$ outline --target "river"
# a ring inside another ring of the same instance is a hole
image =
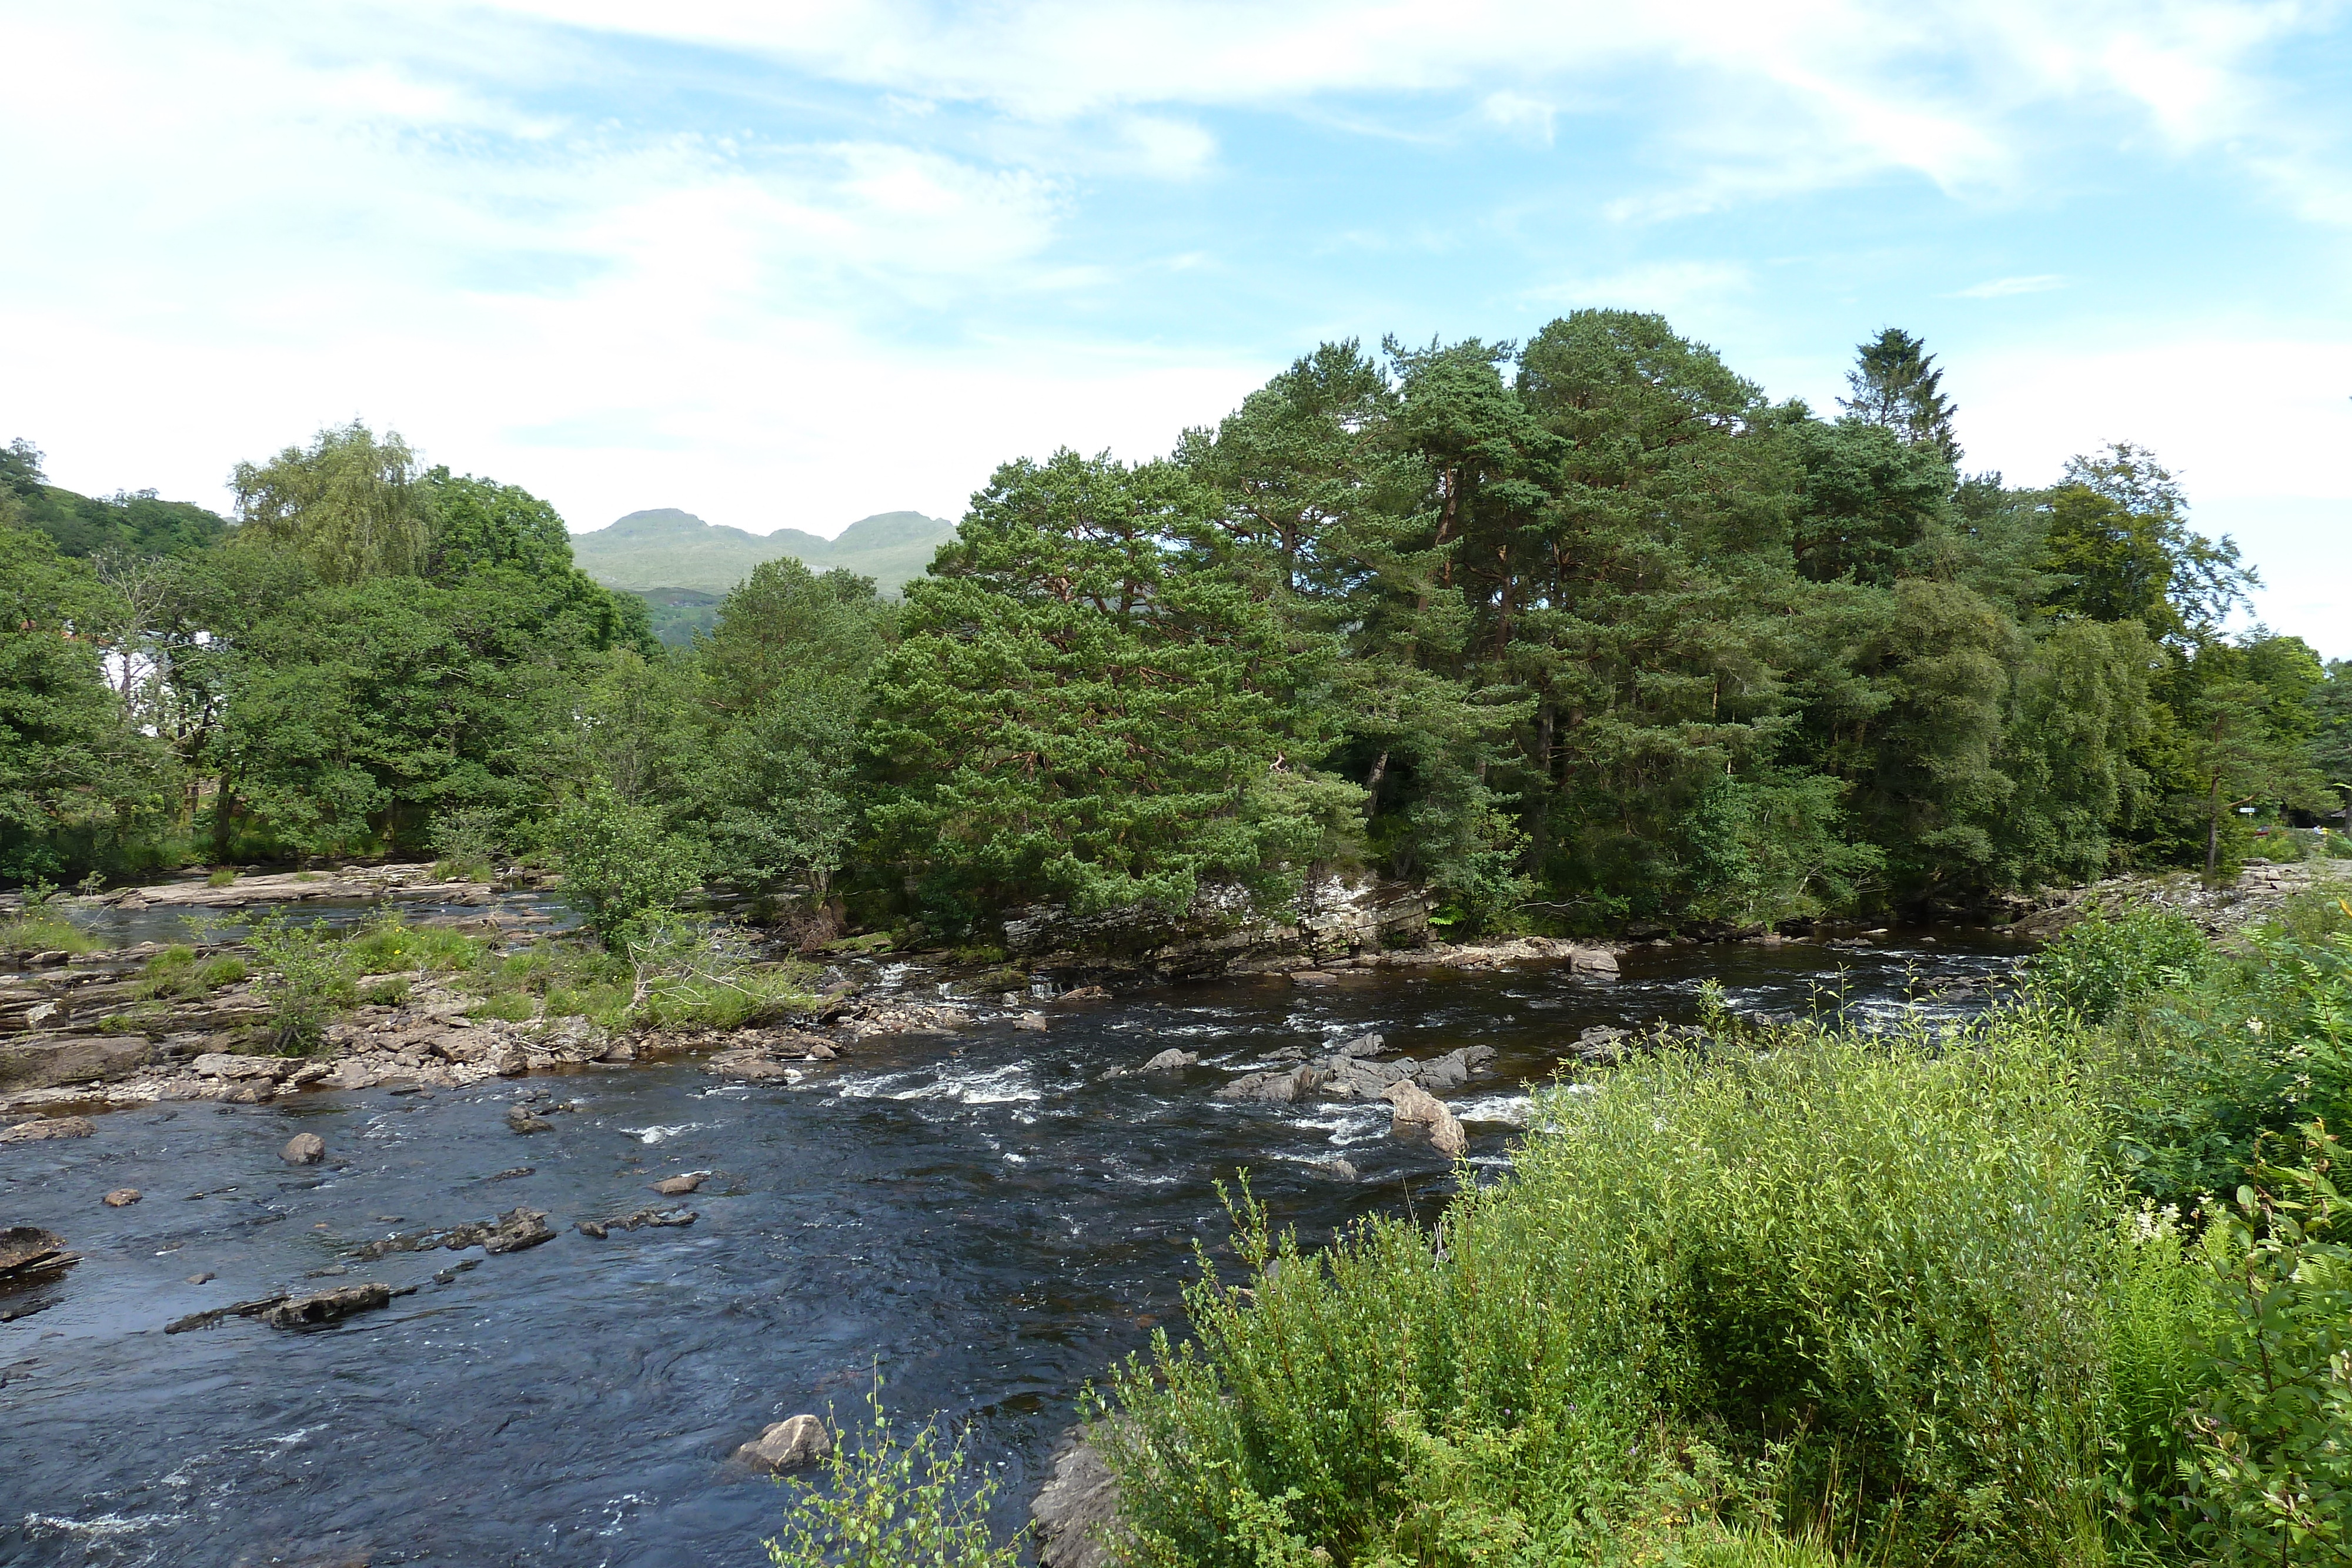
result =
[[[2005,972],[2017,947],[1951,932],[1878,937],[1862,950],[1738,946],[1636,949],[1613,985],[1545,967],[1476,973],[1380,971],[1319,988],[1241,978],[1169,987],[1056,1012],[1050,1032],[872,1041],[794,1086],[729,1087],[685,1061],[421,1093],[310,1092],[261,1106],[167,1103],[99,1116],[94,1137],[0,1147],[0,1221],[58,1230],[85,1260],[56,1284],[1,1298],[0,1397],[0,1564],[753,1565],[782,1510],[778,1488],[728,1459],[765,1424],[801,1410],[857,1412],[877,1373],[898,1416],[948,1415],[1003,1483],[1003,1526],[1016,1525],[1082,1384],[1180,1315],[1192,1242],[1226,1235],[1213,1181],[1247,1166],[1255,1191],[1309,1243],[1367,1211],[1428,1213],[1450,1178],[1442,1160],[1390,1140],[1385,1105],[1232,1105],[1209,1092],[1271,1051],[1378,1030],[1415,1057],[1476,1043],[1497,1048],[1496,1068],[1452,1099],[1480,1163],[1505,1159],[1525,1097],[1584,1027],[1689,1019],[1706,977],[1738,1009],[1781,1011],[1837,1004],[1883,1021],[1917,985]],[[166,1336],[164,1323],[226,1302],[368,1280],[420,1287],[386,1308],[320,1330],[282,1332],[245,1318]],[[437,1251],[350,1260],[367,1239],[485,1218],[520,1205],[548,1211],[557,1239],[509,1256]],[[583,1236],[572,1224],[656,1205],[650,1181],[704,1169],[693,1226]],[[577,1108],[520,1137],[503,1114],[518,1094],[550,1089]],[[1204,1056],[1192,1072],[1100,1080],[1172,1044]],[[303,1130],[326,1141],[325,1165],[289,1166],[278,1150]],[[127,1186],[144,1199],[110,1209],[100,1197]]]

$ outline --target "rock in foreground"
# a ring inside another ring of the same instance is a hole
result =
[[[1055,1459],[1051,1477],[1030,1505],[1039,1539],[1036,1559],[1042,1568],[1108,1568],[1112,1556],[1100,1537],[1115,1524],[1119,1499],[1118,1485],[1097,1450],[1089,1442],[1080,1441],[1060,1452]]]
[[[734,1457],[759,1469],[773,1472],[800,1468],[823,1458],[832,1451],[833,1440],[823,1421],[814,1415],[800,1414],[768,1426],[758,1439],[740,1445]]]
[[[302,1133],[289,1139],[280,1151],[282,1159],[290,1164],[304,1166],[317,1164],[323,1158],[325,1148],[322,1139],[315,1134]]]

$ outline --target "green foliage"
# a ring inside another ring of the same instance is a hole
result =
[[[961,1437],[946,1438],[933,1421],[902,1439],[883,1413],[878,1385],[869,1396],[870,1422],[857,1433],[844,1432],[822,1465],[820,1485],[788,1477],[789,1511],[778,1534],[763,1542],[772,1564],[785,1568],[1016,1568],[1024,1557],[1017,1544],[992,1544],[986,1518],[998,1489],[993,1478],[971,1475]]]
[[[484,956],[487,946],[481,939],[443,927],[409,925],[396,912],[381,911],[345,942],[345,958],[352,972],[364,977],[408,970],[418,974],[455,972],[471,969]]]
[[[1841,401],[1853,419],[1886,428],[1914,445],[1925,448],[1944,464],[1956,465],[1961,455],[1953,426],[1958,409],[1941,391],[1942,373],[1920,340],[1892,326],[1872,340],[1857,347],[1857,365],[1847,376],[1852,397]]]
[[[2336,900],[2313,899],[2288,918],[2246,936],[2239,950],[2217,952],[2167,988],[2149,992],[2122,1012],[2118,1091],[2125,1147],[2136,1184],[2162,1200],[2190,1204],[2213,1192],[2231,1193],[2258,1157],[2264,1139],[2281,1139],[2316,1117],[2336,1126],[2352,1118],[2352,912]]]
[[[646,915],[628,928],[624,941],[634,980],[629,1013],[632,1021],[654,1028],[731,1029],[803,1013],[816,1001],[809,984],[813,972],[798,963],[755,964],[740,930],[732,926],[668,915]]]
[[[164,784],[161,749],[131,727],[103,673],[103,648],[94,630],[115,620],[118,602],[86,562],[69,560],[39,533],[0,522],[0,881],[63,875],[103,853],[99,845],[152,823]]]
[[[1064,452],[1045,465],[1015,463],[999,470],[927,580],[908,585],[902,642],[876,666],[874,740],[887,780],[871,816],[879,833],[940,904],[966,912],[1055,896],[1087,913],[1141,906],[1179,913],[1212,881],[1239,882],[1261,895],[1286,895],[1331,851],[1359,792],[1313,770],[1329,743],[1316,710],[1297,701],[1318,674],[1319,649],[1298,649],[1270,608],[1251,560],[1206,523],[1206,496],[1183,472],[1161,464],[1135,468]]]
[[[322,429],[308,448],[288,446],[268,464],[238,463],[232,476],[240,521],[238,547],[278,549],[295,554],[320,580],[345,587],[373,577],[414,573],[425,565],[432,545],[433,510],[409,447],[395,432],[379,440],[366,425],[355,420],[347,426]]]
[[[173,945],[149,959],[143,967],[137,989],[145,997],[191,999],[247,979],[250,972],[245,961],[232,955],[204,956],[188,946]]]
[[[107,498],[86,497],[45,483],[41,468],[42,454],[21,437],[0,451],[0,517],[13,515],[19,526],[45,534],[65,557],[88,558],[109,554],[131,557],[186,556],[216,543],[226,534],[227,521],[205,508],[190,503],[163,501],[152,490],[121,493]]]
[[[265,1032],[270,1049],[281,1054],[303,1054],[318,1045],[331,1017],[358,999],[351,956],[344,944],[319,925],[293,925],[280,913],[255,920],[246,936],[259,969],[256,988],[270,1009]]]
[[[71,954],[94,951],[100,943],[60,913],[42,907],[29,897],[25,909],[13,917],[0,920],[0,952],[64,951]]]
[[[2179,911],[2157,905],[2130,903],[2112,912],[2094,900],[2082,915],[2032,957],[2026,971],[2030,989],[2052,1005],[2070,1009],[2089,1022],[2104,1022],[2126,1005],[2152,992],[2185,986],[2207,968],[2210,954],[2201,929]]]
[[[548,838],[562,871],[562,894],[606,948],[621,953],[651,923],[674,914],[677,902],[698,886],[699,859],[692,845],[665,831],[656,811],[625,800],[601,780],[561,810],[549,824]]]
[[[2218,1563],[2322,1563],[2352,1561],[2352,1245],[2338,1235],[2352,1210],[2334,1186],[2340,1145],[2321,1122],[2303,1127],[2304,1159],[2293,1165],[2258,1164],[2231,1205],[2209,1201],[2205,1254],[2214,1272],[2214,1296],[2228,1312],[2207,1343],[2212,1375],[2193,1416],[2196,1453],[2182,1466],[2195,1521],[2188,1533]]]
[[[436,813],[427,837],[438,858],[432,871],[436,880],[488,881],[508,858],[509,828],[503,812],[492,807],[461,807]]]
[[[1236,1244],[1250,1272],[1245,1291],[1221,1284],[1208,1259],[1188,1296],[1196,1338],[1157,1347],[1117,1376],[1117,1416],[1097,1427],[1122,1479],[1139,1563],[1250,1563],[1250,1535],[1292,1537],[1291,1561],[1319,1548],[1335,1563],[1608,1562],[1624,1528],[1694,1489],[1696,1439],[1718,1448],[1741,1483],[1718,1491],[1724,1527],[1781,1530],[1885,1562],[2081,1563],[2108,1506],[2109,1347],[2126,1314],[2095,1102],[2047,1047],[2045,1017],[1985,1025],[1964,1042],[1864,1040],[1793,1030],[1706,1057],[1667,1051],[1580,1093],[1550,1092],[1507,1180],[1462,1191],[1434,1239],[1403,1221],[1372,1220],[1311,1259],[1244,1201]]]
[[[696,671],[709,727],[698,805],[709,841],[713,875],[761,894],[790,887],[820,903],[850,854],[859,829],[858,770],[869,670],[891,640],[894,617],[869,580],[838,570],[816,577],[794,560],[763,562],[723,601],[713,632],[695,646]]]

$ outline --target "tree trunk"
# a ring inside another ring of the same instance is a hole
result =
[[[1379,792],[1389,763],[1390,753],[1385,747],[1378,756],[1369,774],[1366,786],[1367,794],[1366,813],[1368,817],[1377,810]]]

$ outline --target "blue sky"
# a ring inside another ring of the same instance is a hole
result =
[[[404,432],[434,460],[529,486],[588,528],[637,507],[682,506],[719,523],[832,532],[862,514],[908,506],[950,517],[997,461],[1064,444],[1147,456],[1326,337],[1517,339],[1584,304],[1657,308],[1773,393],[1831,406],[1855,341],[1891,323],[1922,333],[1946,366],[1969,465],[2047,483],[2068,455],[2117,438],[2150,444],[2186,481],[2200,527],[2234,534],[2268,580],[2261,613],[2338,657],[2352,649],[2352,14],[2335,5],[786,5],[751,0],[442,5],[0,4],[0,147],[13,173],[0,238],[0,435],[34,439],[59,483],[102,492],[144,486],[222,505],[226,469],[353,414]]]

